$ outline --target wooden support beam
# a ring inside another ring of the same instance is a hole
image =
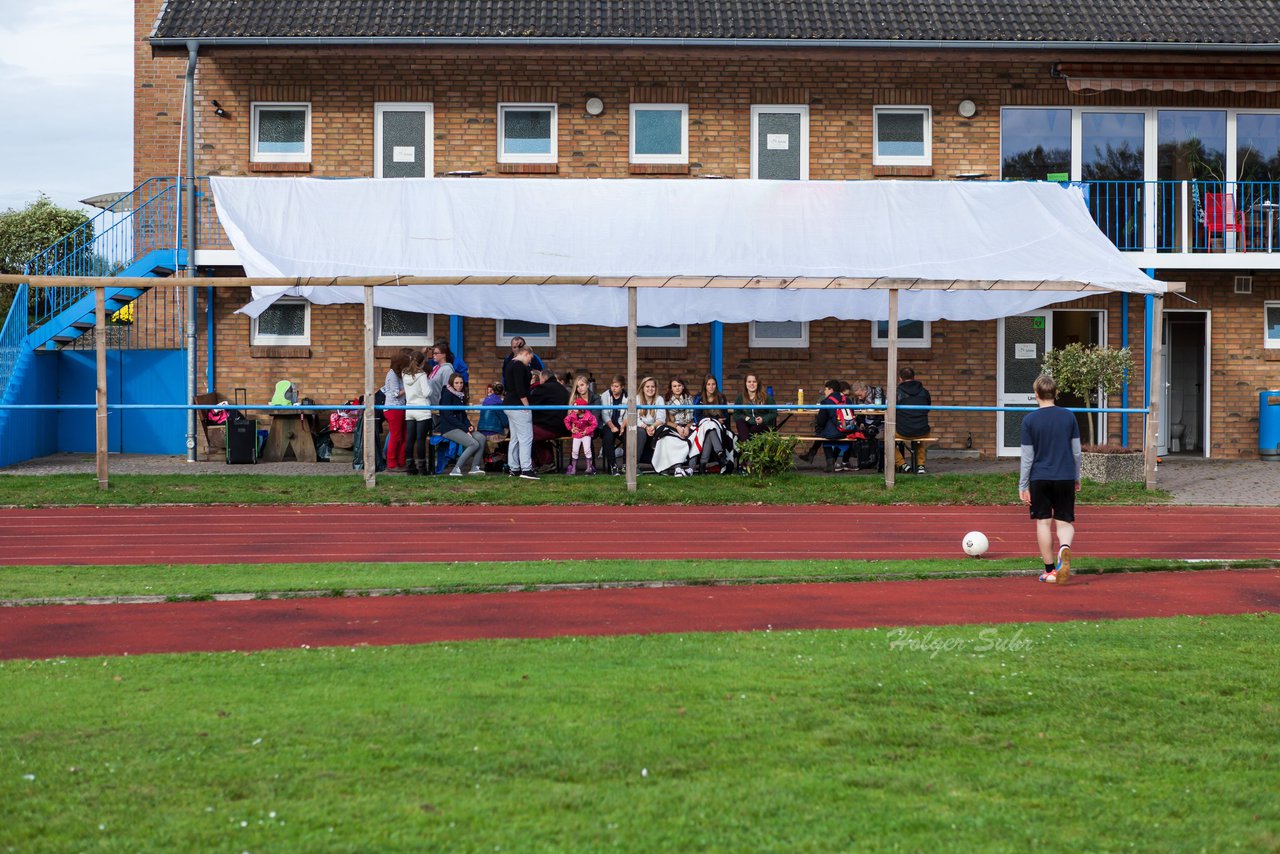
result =
[[[364,320],[363,351],[364,378],[363,449],[363,471],[366,487],[372,490],[376,485],[377,439],[375,405],[374,342],[374,313],[373,286],[366,286],[364,290]]]
[[[898,331],[899,291],[895,289],[889,292],[888,320],[887,379],[885,387],[886,415],[884,427],[883,457],[886,489],[892,490],[895,486],[896,468],[894,455],[897,417],[896,407],[897,387]]]
[[[104,288],[100,285],[94,289],[95,297],[95,335],[96,391],[95,440],[96,474],[99,490],[106,490],[109,486],[108,457],[107,367],[106,360],[106,321]]]
[[[625,443],[626,447],[625,454],[626,489],[630,493],[635,493],[637,489],[638,468],[637,449],[637,413],[636,406],[638,362],[637,306],[638,290],[634,287],[627,287],[628,309],[628,321],[626,342],[627,350],[627,407]]]
[[[1160,405],[1164,380],[1162,367],[1163,333],[1163,297],[1155,296],[1153,300],[1152,327],[1150,331],[1151,348],[1150,361],[1150,393],[1144,441],[1144,480],[1147,489],[1154,489],[1156,482],[1160,417]]]

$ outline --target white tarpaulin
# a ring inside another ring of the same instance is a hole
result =
[[[1164,284],[1148,279],[1094,225],[1079,190],[1050,183],[853,181],[841,182],[525,179],[361,179],[343,180],[212,177],[218,216],[251,277],[414,276],[451,277],[567,276],[602,277],[722,276],[892,278],[898,279],[1086,283],[1132,293],[1164,293]],[[884,290],[641,288],[638,297],[639,324],[846,319],[885,319],[889,298]],[[589,285],[513,286],[466,285],[376,288],[375,303],[385,308],[563,324],[627,325],[625,289]],[[992,319],[1090,295],[1085,291],[901,291],[900,316],[920,320]],[[254,301],[241,310],[255,316],[282,295],[298,295],[317,303],[361,303],[360,287],[253,288]]]

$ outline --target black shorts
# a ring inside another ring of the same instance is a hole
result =
[[[1071,480],[1050,481],[1046,480],[1031,480],[1030,485],[1030,518],[1035,519],[1047,519],[1052,518],[1066,522],[1074,522],[1075,494],[1075,481]]]

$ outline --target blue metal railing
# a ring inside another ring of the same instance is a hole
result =
[[[1280,242],[1275,234],[1280,210],[1280,182],[1260,181],[1081,181],[1089,210],[1099,228],[1122,251],[1150,251],[1164,253],[1271,252]]]
[[[27,333],[27,297],[28,287],[25,283],[18,286],[3,327],[0,331],[0,401],[3,401],[5,392],[9,385],[22,350],[22,345]]]
[[[150,178],[108,208],[31,259],[27,265],[27,274],[50,276],[109,276],[118,274],[149,253],[159,250],[168,251],[180,247],[186,238],[183,229],[183,182],[174,177]],[[208,178],[196,178],[196,224],[201,248],[230,248],[230,243],[218,225]],[[32,329],[42,324],[89,293],[89,288],[63,287],[33,289],[30,297],[33,302],[31,317]]]

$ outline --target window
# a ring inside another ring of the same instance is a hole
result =
[[[434,173],[433,150],[433,105],[429,103],[375,103],[375,121],[374,176],[380,178],[413,177],[431,177]]]
[[[931,108],[924,106],[906,107],[878,107],[874,109],[874,142],[873,165],[910,165],[931,166]]]
[[[1068,108],[1003,108],[1001,115],[1001,175],[1004,180],[1070,180],[1072,165],[1072,110]]]
[[[551,324],[540,323],[510,319],[499,319],[496,324],[497,328],[496,345],[501,346],[509,346],[511,339],[518,336],[524,338],[527,345],[532,347],[541,346],[554,346],[556,342],[556,327]]]
[[[375,345],[403,345],[422,346],[434,344],[433,314],[386,308],[376,308],[375,313]]]
[[[687,326],[680,324],[672,324],[664,326],[637,326],[637,347],[682,347],[687,346]]]
[[[1280,302],[1267,302],[1264,307],[1265,317],[1265,348],[1270,349],[1280,349]]]
[[[270,306],[251,322],[251,345],[310,345],[310,303],[304,299],[294,298],[281,298]]]
[[[499,163],[556,163],[558,154],[556,130],[557,126],[557,109],[555,104],[500,104],[498,117]]]
[[[809,346],[809,322],[783,321],[754,321],[750,323],[749,336],[749,347],[804,348]]]
[[[631,141],[630,162],[640,164],[688,164],[688,107],[684,104],[632,104],[631,109]]]
[[[254,103],[252,107],[251,130],[251,159],[255,162],[309,162],[311,158],[311,109],[308,103]]]
[[[931,346],[931,322],[906,319],[898,319],[898,348],[927,348]],[[872,326],[872,346],[876,348],[887,348],[889,340],[888,321],[875,321]]]
[[[809,108],[805,105],[788,106],[752,105],[751,110],[751,178],[770,180],[808,180],[809,174]]]

